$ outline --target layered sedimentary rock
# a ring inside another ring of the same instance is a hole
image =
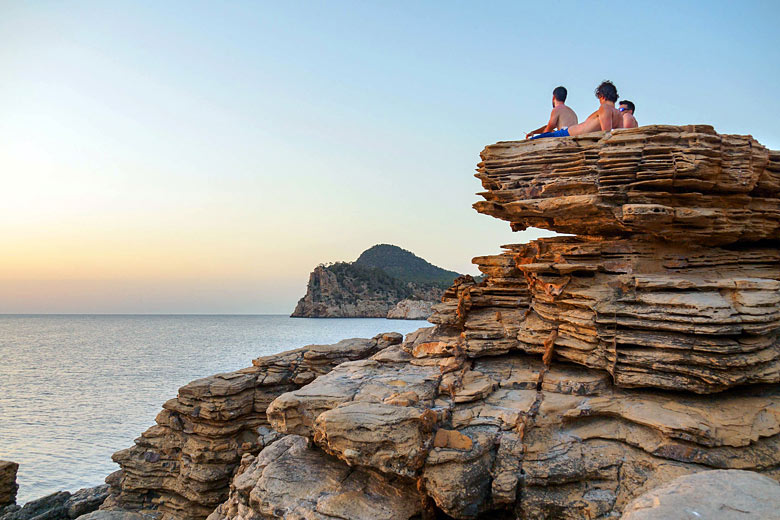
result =
[[[777,195],[780,184],[780,152],[768,150],[750,136],[720,135],[707,125],[667,126],[658,125],[618,131],[606,137],[600,134],[569,138],[499,143],[485,148],[477,174],[487,191],[481,194],[486,200],[474,205],[479,212],[510,221],[513,229],[521,230],[531,226],[580,235],[605,236],[645,235],[665,240],[712,245],[780,239],[780,200]]]
[[[5,507],[9,505],[15,504],[16,495],[18,488],[16,481],[16,477],[19,465],[14,462],[0,460],[0,511]]]
[[[706,394],[746,383],[777,382],[780,377],[780,250],[772,246],[721,248],[609,238],[556,237],[510,247],[504,254],[473,259],[484,272],[499,275],[477,285],[465,278],[445,295],[445,303],[437,307],[431,321],[438,324],[463,326],[464,354],[470,357],[501,354],[515,350],[536,354],[547,354],[563,360],[608,371],[618,386],[683,389]]]
[[[679,477],[711,470],[749,470],[780,481],[780,297],[779,217],[780,153],[767,150],[750,137],[718,135],[707,126],[667,127],[658,126],[567,138],[499,144],[485,148],[477,174],[486,190],[477,210],[510,221],[514,229],[536,226],[575,234],[504,247],[503,253],[473,259],[486,278],[458,277],[429,321],[435,326],[418,330],[399,343],[317,372],[319,376],[281,384],[247,415],[235,414],[237,424],[268,425],[283,438],[266,447],[258,440],[245,451],[227,500],[214,511],[209,520],[419,518],[607,519],[620,516],[632,500]],[[171,516],[184,514],[170,495],[186,496],[168,483],[148,496]],[[197,416],[186,392],[171,409],[188,406],[185,416]],[[132,460],[140,460],[154,434],[141,439]],[[183,474],[174,464],[173,480],[181,483]],[[235,467],[241,452],[234,449],[230,463]],[[200,501],[199,515],[213,502]],[[154,466],[164,480],[164,467]]]
[[[415,491],[410,482],[384,477],[376,471],[353,469],[309,446],[306,438],[290,435],[275,443],[256,457],[246,456],[231,487],[231,497],[212,514],[209,519],[255,520],[261,518],[293,518],[326,520],[333,519],[358,518],[381,520],[402,520],[417,515],[421,509],[421,502],[415,499]]]
[[[477,210],[510,221],[514,229],[536,226],[580,235],[506,246],[504,253],[473,259],[486,278],[478,283],[466,276],[456,280],[430,319],[436,326],[408,335],[403,345],[391,347],[365,360],[345,363],[307,385],[276,398],[266,412],[272,427],[282,433],[306,438],[322,460],[340,460],[344,468],[373,472],[383,483],[394,482],[405,499],[421,501],[424,515],[458,518],[605,518],[618,516],[631,500],[680,476],[716,469],[751,470],[780,480],[780,376],[778,332],[780,328],[780,258],[778,254],[780,153],[768,151],[750,137],[717,135],[709,126],[643,128],[577,137],[493,145],[485,149],[478,175],[487,191]],[[260,482],[274,482],[275,471],[268,465],[236,486],[228,502],[246,518],[286,518],[291,498],[273,499]],[[297,473],[322,465],[303,457]],[[300,517],[323,518],[314,506]],[[216,512],[213,520],[231,517],[225,510]],[[340,510],[339,518],[364,518]],[[307,491],[295,490],[293,497],[309,496]],[[399,510],[402,519],[417,513]],[[258,463],[250,455],[246,468]]]
[[[165,518],[193,519],[204,518],[226,499],[230,481],[244,454],[258,453],[262,448],[279,438],[277,433],[269,430],[265,410],[272,400],[282,393],[301,387],[343,362],[365,358],[389,346],[401,342],[402,338],[398,333],[387,333],[368,339],[350,339],[331,345],[314,345],[254,360],[252,367],[229,373],[216,375],[191,382],[180,389],[177,397],[166,402],[156,420],[157,424],[142,434],[133,447],[116,453],[113,457],[122,470],[106,479],[112,486],[112,493],[103,509],[156,510]]]
[[[456,343],[454,356],[430,351],[430,340],[441,340],[433,331],[423,331],[403,346],[385,350],[368,360],[345,363],[301,389],[279,396],[267,410],[272,425],[277,431],[309,437],[324,451],[352,466],[376,469],[388,476],[416,482],[423,495],[431,498],[438,509],[455,518],[473,518],[504,508],[523,518],[595,518],[620,509],[636,495],[680,475],[715,467],[749,469],[780,476],[780,388],[762,386],[736,391],[716,400],[706,396],[617,388],[607,373],[557,362],[547,367],[539,357],[513,353],[472,360],[458,355]]]
[[[678,478],[637,498],[628,505],[621,520],[667,520],[671,519],[692,520],[707,518],[722,520],[762,520],[780,517],[780,483],[756,473],[737,470],[717,470],[703,472]]]

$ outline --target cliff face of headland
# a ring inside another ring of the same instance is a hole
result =
[[[514,230],[534,226],[575,234],[504,247],[503,253],[473,259],[486,279],[458,278],[430,318],[433,325],[400,338],[391,334],[329,347],[315,346],[256,360],[252,368],[199,380],[183,387],[134,446],[113,456],[123,469],[111,477],[112,495],[104,506],[155,511],[166,519],[390,519],[441,518],[602,519],[619,517],[633,499],[682,477],[712,469],[753,471],[780,481],[780,152],[769,151],[749,136],[718,135],[710,126],[654,126],[567,138],[500,143],[485,148],[477,175],[485,189],[476,210],[509,221]]]
[[[364,251],[356,261],[351,263],[340,262],[335,264],[317,266],[310,275],[305,296],[300,299],[293,313],[292,317],[374,317],[404,319],[427,319],[431,313],[431,305],[440,302],[444,291],[459,274],[436,267],[411,253],[396,246],[381,244]]]

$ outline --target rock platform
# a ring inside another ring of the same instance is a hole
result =
[[[272,387],[259,386],[269,367],[237,372],[211,390],[184,390],[131,451],[117,456],[125,474],[116,495],[124,504],[154,506],[168,518],[308,519],[421,518],[607,519],[619,517],[633,500],[680,477],[713,470],[744,470],[780,480],[780,157],[748,136],[720,135],[706,125],[645,127],[566,138],[500,143],[484,149],[477,176],[485,187],[477,211],[508,221],[515,230],[533,226],[571,234],[505,247],[502,253],[474,258],[485,280],[460,277],[433,309],[432,325],[397,340],[362,348],[360,355],[329,360],[326,368],[297,379],[299,357],[275,359],[272,364],[285,377],[271,377]],[[230,455],[218,467],[206,464],[218,454],[217,443]],[[242,435],[249,439],[248,450],[237,449]],[[207,507],[228,496],[212,513]]]

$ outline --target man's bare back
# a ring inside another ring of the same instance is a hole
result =
[[[576,114],[571,108],[565,105],[565,101],[567,94],[565,87],[560,86],[553,90],[552,104],[553,106],[548,123],[536,129],[531,131],[526,134],[526,139],[531,138],[533,135],[552,131],[552,130],[565,128],[578,122]]]
[[[609,131],[623,126],[623,116],[615,107],[614,102],[603,100],[598,110],[593,113],[582,123],[571,126],[568,129],[570,135],[580,135],[593,132],[602,131]]]
[[[633,114],[626,112],[622,112],[622,118],[623,128],[638,128],[638,123]]]
[[[551,122],[555,117],[555,128],[558,129],[569,127],[578,124],[578,118],[575,112],[569,107],[562,104],[554,108],[551,115]]]

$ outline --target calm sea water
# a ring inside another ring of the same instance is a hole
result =
[[[20,462],[18,504],[60,490],[75,490],[102,484],[105,476],[119,468],[110,459],[111,453],[132,445],[133,440],[152,424],[164,401],[175,396],[179,387],[197,378],[250,366],[252,359],[314,343],[326,344],[353,337],[372,337],[381,332],[395,331],[404,334],[425,326],[428,322],[375,319],[293,319],[286,316],[212,316],[0,315],[0,459]]]

